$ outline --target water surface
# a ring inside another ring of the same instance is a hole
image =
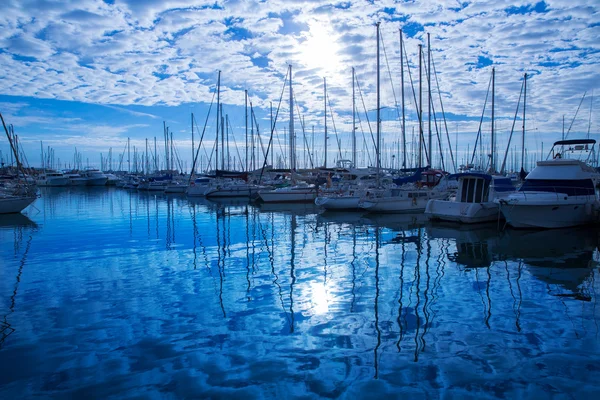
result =
[[[593,397],[600,394],[600,311],[597,306],[599,230],[584,228],[555,231],[498,231],[496,224],[473,227],[427,224],[422,215],[380,215],[318,212],[312,205],[257,206],[241,201],[213,202],[103,188],[47,188],[25,215],[0,216],[0,397],[231,398],[502,398]]]

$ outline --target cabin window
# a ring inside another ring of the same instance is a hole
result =
[[[481,203],[483,195],[483,180],[479,179],[478,178],[475,182],[474,203]]]
[[[573,180],[554,180],[532,179],[526,179],[526,180],[518,191],[533,191],[557,193],[565,194],[571,196],[594,195],[595,193],[594,183],[591,179]]]
[[[471,203],[473,202],[474,194],[475,189],[476,179],[468,179],[467,198],[467,202]]]

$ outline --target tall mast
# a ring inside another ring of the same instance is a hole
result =
[[[376,157],[377,179],[377,183],[379,187],[380,175],[380,138],[381,133],[380,130],[380,45],[379,40],[380,32],[379,30],[380,26],[380,22],[377,22],[377,68],[377,104],[376,117],[377,121],[376,126],[377,130],[376,149]]]
[[[250,159],[251,165],[251,169],[254,170],[256,169],[255,146],[254,131],[254,122],[252,116],[254,115],[253,110],[253,105],[251,100],[250,103],[250,123],[251,127],[250,136],[250,142],[251,154]]]
[[[429,133],[428,142],[428,162],[431,167],[433,164],[433,153],[432,140],[431,117],[431,54],[430,39],[430,35],[431,34],[427,33],[428,49],[428,67],[427,71],[428,91],[428,135]]]
[[[352,159],[353,165],[356,169],[357,164],[356,161],[356,121],[355,90],[355,70],[352,66],[352,95],[353,93],[352,102],[353,111],[352,114],[353,121],[352,134]]]
[[[245,157],[245,163],[246,167],[245,170],[249,172],[248,155],[248,92],[249,91],[245,90],[245,140],[246,144]]]
[[[221,123],[221,150],[222,148],[221,155],[221,169],[225,171],[225,149],[226,151],[225,142],[225,126],[224,122],[225,122],[223,114],[223,108],[221,103],[220,107]]]
[[[230,170],[231,170],[230,162],[230,158],[229,139],[229,125],[228,114],[225,115],[226,122],[225,127],[226,125],[227,146],[227,169]]]
[[[326,78],[323,78],[324,84],[324,162],[323,167],[327,168],[327,139],[328,141],[327,134],[327,93]]]
[[[193,172],[195,155],[194,135],[194,115],[195,114],[191,113],[191,117],[192,137],[192,150],[191,148],[192,154],[192,160],[191,158],[192,166],[190,171],[190,175],[193,175],[194,171]]]
[[[419,116],[419,133],[418,154],[418,167],[421,168],[422,166],[422,149],[423,137],[422,104],[422,45],[420,44],[418,45],[419,69],[419,108],[418,112]]]
[[[495,66],[492,69],[492,96],[491,123],[491,153],[490,166],[491,172],[495,172],[495,160],[494,155],[495,149],[495,145],[494,122],[494,114],[495,108],[494,104],[495,98]]]
[[[402,131],[403,153],[403,165],[402,163],[403,168],[407,168],[406,161],[406,141],[405,118],[405,103],[404,80],[404,70],[403,65],[404,63],[403,58],[404,56],[403,52],[404,50],[402,29],[399,30],[400,36],[400,49],[401,71],[401,90],[402,112]]]
[[[293,106],[294,108],[293,100],[292,77],[292,66],[290,63],[289,68],[289,74],[290,78],[289,83],[290,102],[289,100],[290,107],[289,114],[290,112],[289,119],[290,117],[289,126],[289,136],[290,152],[289,150],[290,158],[290,169],[295,171],[294,145],[295,147],[294,132],[294,119]]]
[[[157,151],[157,144],[156,137],[154,137],[154,163],[155,171],[159,170],[158,169]]]
[[[273,104],[271,100],[270,105],[270,124],[271,138],[274,131],[273,120]],[[274,168],[274,152],[272,148],[270,149],[271,157],[271,168]]]
[[[146,137],[145,142],[146,152],[146,161],[144,171],[145,174],[148,174],[149,167],[148,150],[148,140]]]
[[[527,85],[526,87],[527,81],[527,73],[525,73],[524,76],[524,96],[523,117],[522,138],[521,164],[521,170],[524,170],[524,159],[525,139],[525,131],[526,103],[526,93]]]
[[[217,92],[217,113],[215,144],[215,172],[218,168],[219,144],[219,137],[220,115],[220,80],[221,72],[219,69],[218,73]]]
[[[127,145],[128,155],[128,172],[131,173],[131,165],[130,148],[130,138],[128,137]]]

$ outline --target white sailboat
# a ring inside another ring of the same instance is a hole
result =
[[[297,181],[294,172],[296,168],[295,158],[294,117],[293,110],[294,104],[293,100],[292,77],[292,67],[290,64],[289,69],[290,115],[289,130],[290,163],[291,175],[293,185],[286,187],[271,189],[262,189],[257,192],[261,200],[266,203],[312,202],[317,198],[317,188],[315,185]]]

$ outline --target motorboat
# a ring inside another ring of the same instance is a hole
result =
[[[595,189],[600,181],[600,173],[586,162],[591,156],[593,160],[595,140],[591,139],[556,141],[551,151],[553,158],[542,161],[538,161],[536,167],[527,175],[523,184],[518,191],[503,198],[496,199],[495,203],[499,205],[508,225],[517,228],[563,228],[599,222],[600,199]],[[582,161],[582,155],[588,159]]]
[[[448,199],[432,199],[427,202],[425,213],[430,219],[456,222],[461,223],[478,223],[496,221],[502,216],[496,199],[503,199],[515,190],[510,178],[505,176],[476,172],[464,172],[448,176],[448,180],[457,178],[458,188],[455,196]]]
[[[68,178],[61,172],[57,171],[52,171],[48,170],[38,176],[35,183],[39,186],[68,186],[70,183]]]
[[[108,180],[108,177],[98,169],[86,169],[81,175],[87,179],[87,186],[105,186]]]
[[[74,172],[70,173],[65,173],[65,177],[67,177],[71,186],[86,186],[87,184],[88,179],[87,178],[82,176],[78,173]]]

